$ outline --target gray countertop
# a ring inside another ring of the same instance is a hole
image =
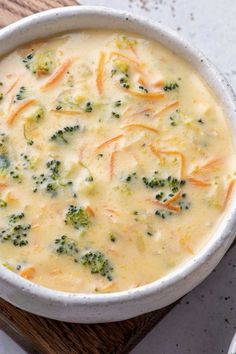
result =
[[[227,353],[230,342],[236,329],[236,245],[221,261],[217,268],[204,282],[185,297],[145,338],[132,352],[132,354],[213,354]],[[151,18],[177,31],[201,50],[222,72],[227,78],[235,90],[236,87],[236,0],[109,0],[78,0],[83,5],[95,5],[108,6],[120,9],[125,9]],[[0,354],[24,354],[23,350],[6,335],[4,331],[0,329]]]

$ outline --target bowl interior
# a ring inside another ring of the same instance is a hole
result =
[[[190,63],[208,84],[220,101],[228,118],[235,145],[236,130],[235,111],[236,113],[235,97],[229,85],[208,60],[198,51],[182,39],[174,32],[162,26],[151,21],[126,12],[113,10],[107,8],[95,7],[76,7],[70,7],[50,10],[42,13],[37,14],[19,21],[5,28],[0,31],[0,56],[4,55],[19,46],[33,40],[69,31],[90,28],[104,28],[117,30],[118,29],[134,32],[159,42]],[[66,301],[76,301],[83,299],[97,301],[108,300],[113,301],[136,297],[160,291],[165,287],[174,283],[192,273],[201,264],[208,261],[218,248],[224,245],[224,253],[232,242],[236,229],[235,221],[236,219],[236,203],[235,192],[225,214],[218,226],[214,235],[205,247],[192,259],[180,266],[175,270],[161,279],[136,289],[108,294],[76,294],[66,293],[48,289],[30,282],[22,278],[0,266],[0,278],[7,278],[8,282],[19,288],[23,288],[32,293],[48,298],[54,299],[54,295],[57,294],[57,298],[66,299]]]

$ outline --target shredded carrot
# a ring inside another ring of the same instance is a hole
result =
[[[104,87],[104,78],[103,78],[105,67],[106,54],[103,52],[101,52],[98,64],[97,70],[97,74],[96,83],[99,94],[102,95]]]
[[[235,179],[231,180],[228,186],[225,197],[223,202],[222,209],[224,210],[228,202],[230,197],[235,184],[235,180],[233,180]]]
[[[39,227],[41,227],[39,226],[41,225],[36,223],[32,225],[31,229],[35,229]]]
[[[151,204],[154,204],[164,208],[168,209],[172,211],[179,212],[181,208],[180,207],[179,205],[175,205],[171,203],[163,202],[157,200],[149,199],[147,200],[153,203]]]
[[[144,86],[144,87],[148,86],[147,82],[145,80],[142,76],[139,76],[138,80],[137,80],[139,84]]]
[[[164,82],[165,81],[161,79],[157,81],[152,84],[152,86],[157,87],[163,86]]]
[[[114,173],[115,163],[115,159],[118,152],[117,150],[114,150],[111,154],[109,166],[110,177],[110,181],[112,178]]]
[[[177,106],[179,103],[179,102],[180,101],[177,100],[173,101],[167,104],[159,110],[160,111],[155,112],[154,116],[158,116],[159,115],[170,108]]]
[[[160,154],[175,155],[179,157],[181,163],[180,166],[180,174],[181,178],[183,178],[185,174],[185,158],[183,154],[181,152],[172,150],[160,150],[156,149],[151,143],[150,148],[151,150],[155,156],[160,157]]]
[[[133,58],[131,58],[121,53],[117,52],[111,52],[110,55],[110,59],[114,56],[120,57],[124,59],[134,65],[138,71],[142,71],[142,68],[143,64],[135,59]]]
[[[71,65],[72,61],[71,59],[67,59],[60,67],[58,67],[41,87],[41,90],[46,90],[49,88],[61,79],[69,67]]]
[[[117,285],[116,284],[115,282],[109,282],[108,284],[103,286],[101,289],[104,291],[109,291],[113,289],[115,289],[113,288]]]
[[[7,184],[3,182],[0,182],[0,188],[6,188],[7,186]]]
[[[11,84],[13,85],[9,85],[11,86],[6,90],[5,95],[9,94],[16,86],[17,85],[19,81],[19,77]]]
[[[112,214],[116,216],[119,216],[120,214],[118,211],[112,208],[109,208],[105,207],[104,210],[107,211]]]
[[[122,127],[124,129],[128,129],[139,128],[148,130],[158,134],[160,132],[157,129],[143,124],[129,124]]]
[[[193,170],[192,174],[196,174],[203,173],[206,171],[211,170],[216,170],[221,162],[222,162],[222,159],[220,158],[216,158],[218,159],[214,159],[209,161],[201,166],[198,167]]]
[[[170,198],[165,202],[163,203],[167,205],[174,202],[179,199],[179,198],[181,194],[181,190],[179,190],[174,196]]]
[[[190,183],[200,187],[207,187],[211,185],[211,183],[201,180],[197,179],[193,177],[189,176],[188,178],[187,176],[187,181]]]
[[[119,135],[118,135],[104,142],[97,147],[96,150],[103,148],[120,139],[125,135],[121,134]]]
[[[89,206],[88,207],[87,205],[86,210],[90,216],[95,217],[95,213],[93,209]]]
[[[161,98],[165,96],[165,93],[162,91],[153,92],[149,92],[145,93],[147,92],[138,91],[131,89],[129,89],[128,92],[134,96],[141,97],[147,99],[157,99]]]
[[[11,113],[7,119],[7,123],[8,125],[12,125],[13,124],[15,120],[24,109],[31,105],[36,103],[37,102],[36,99],[29,99],[27,100],[26,100],[17,106],[17,108],[12,112]]]
[[[121,115],[124,116],[128,114],[126,113],[130,113],[134,110],[129,106],[127,107],[123,110],[123,111]]]
[[[144,108],[143,110],[134,112],[132,115],[132,116],[141,115],[147,113],[151,112],[150,113],[154,110],[150,107],[146,107],[148,108]]]
[[[5,198],[6,202],[10,204],[12,204],[18,200],[19,199],[15,198],[13,193],[12,192],[8,192]]]
[[[34,277],[36,271],[34,267],[30,266],[22,270],[19,274],[26,279],[30,280],[31,279]]]

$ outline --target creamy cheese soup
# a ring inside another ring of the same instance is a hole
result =
[[[215,226],[226,206],[234,186],[235,156],[230,132],[221,105],[201,78],[188,64],[161,45],[150,40],[130,33],[98,30],[85,30],[35,42],[24,46],[1,59],[0,66],[0,262],[8,269],[31,281],[49,288],[70,292],[113,292],[137,287],[161,278],[192,257],[201,250],[212,235]]]

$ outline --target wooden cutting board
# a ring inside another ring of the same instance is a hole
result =
[[[1,299],[0,300],[0,327],[2,328],[29,353],[52,354],[124,354],[129,352],[163,317],[174,306],[172,305],[166,308],[125,321],[103,324],[86,325],[67,323],[43,318],[39,316],[33,315],[17,308]],[[71,0],[0,0],[0,27],[3,27],[27,15],[51,8],[63,6],[76,5],[75,1]]]

